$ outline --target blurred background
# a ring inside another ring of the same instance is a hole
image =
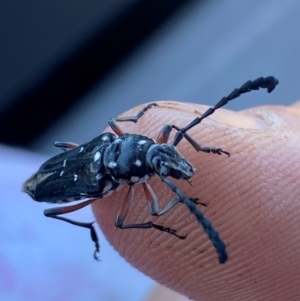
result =
[[[227,105],[227,109],[240,110],[253,106],[267,104],[288,105],[300,98],[299,80],[300,76],[300,0],[294,0],[218,0],[160,0],[44,1],[12,1],[0,1],[0,182],[2,204],[0,212],[0,300],[131,300],[135,301],[144,300],[154,285],[153,281],[130,266],[112,249],[99,230],[101,243],[101,263],[94,262],[92,258],[93,246],[85,230],[73,228],[66,224],[44,218],[42,211],[50,206],[35,203],[19,191],[22,184],[49,156],[59,153],[52,145],[54,140],[70,141],[80,143],[86,142],[98,135],[106,126],[109,119],[136,105],[159,100],[177,100],[214,105],[218,100],[249,79],[254,79],[260,76],[275,75],[281,83],[271,95],[254,92]],[[88,221],[93,219],[90,208],[73,214],[75,219]]]

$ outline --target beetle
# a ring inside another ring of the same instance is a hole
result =
[[[119,122],[137,122],[147,110],[159,106],[155,103],[151,103],[146,106],[134,116],[112,118],[108,123],[114,133],[103,133],[89,142],[79,145],[75,143],[55,141],[53,145],[64,151],[45,162],[23,185],[22,190],[38,202],[56,203],[67,203],[84,199],[85,201],[70,206],[51,208],[44,211],[45,216],[65,221],[72,224],[90,229],[92,239],[95,244],[94,256],[96,260],[100,248],[98,238],[93,223],[85,223],[74,221],[60,215],[80,209],[99,199],[104,198],[124,186],[130,186],[124,199],[115,221],[115,226],[121,229],[141,228],[146,229],[153,228],[170,234],[184,240],[186,236],[178,235],[176,230],[156,224],[150,221],[142,223],[126,224],[124,222],[134,195],[134,184],[141,184],[145,193],[151,215],[160,216],[165,214],[179,203],[184,203],[203,228],[216,249],[220,263],[225,263],[228,258],[225,244],[222,240],[210,221],[196,205],[206,205],[200,202],[198,198],[190,198],[172,182],[170,178],[185,180],[189,182],[196,170],[175,147],[185,138],[197,152],[231,155],[220,148],[202,146],[186,133],[217,110],[242,94],[261,88],[267,89],[268,93],[272,92],[279,82],[274,76],[260,77],[253,81],[248,81],[239,88],[232,91],[227,97],[223,97],[215,106],[210,108],[186,126],[182,128],[169,124],[164,125],[156,140],[143,135],[124,133],[119,125]],[[159,210],[158,199],[147,180],[157,175],[176,195],[163,209]],[[172,130],[176,131],[173,142],[168,144],[169,137]]]

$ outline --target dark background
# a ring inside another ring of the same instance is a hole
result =
[[[281,81],[277,91],[271,97],[262,93],[249,95],[228,105],[232,109],[240,109],[266,103],[288,104],[299,98],[299,56],[300,50],[299,23],[300,1],[227,1],[131,0],[114,1],[29,1],[1,1],[0,6],[0,77],[0,142],[47,152],[53,152],[52,141],[57,139],[81,142],[89,140],[103,129],[108,119],[137,104],[163,99],[169,99],[212,104],[248,79],[253,79],[259,76],[275,75]]]
[[[189,2],[177,0],[155,1],[126,1],[115,0],[113,1],[62,1],[1,2],[0,6],[1,32],[1,76],[0,97],[1,121],[0,138],[1,142],[24,146],[28,146],[37,136],[42,135],[46,128],[62,116],[90,90],[100,82],[140,44],[144,42],[158,27],[163,25],[173,14]]]

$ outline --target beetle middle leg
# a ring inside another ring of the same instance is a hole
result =
[[[134,116],[120,117],[113,118],[108,122],[113,131],[119,136],[120,136],[123,134],[124,134],[121,128],[119,127],[118,122],[132,122],[137,123],[138,120],[143,116],[146,111],[153,107],[159,106],[155,103],[150,103],[137,113],[138,114]]]
[[[130,185],[128,192],[124,200],[121,208],[116,218],[115,222],[115,226],[121,229],[129,229],[136,228],[145,229],[154,228],[163,232],[166,232],[179,238],[180,239],[185,239],[186,235],[184,236],[178,235],[176,230],[171,228],[165,227],[161,225],[156,224],[150,221],[149,222],[132,224],[124,224],[124,221],[128,213],[131,201],[132,201],[134,193],[134,189],[133,185]],[[176,202],[170,209],[176,205],[177,201]],[[168,209],[166,212],[169,211]]]

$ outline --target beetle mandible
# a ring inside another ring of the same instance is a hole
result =
[[[168,177],[189,181],[195,173],[195,169],[176,148],[180,141],[184,138],[191,144],[196,151],[221,155],[222,153],[230,156],[230,153],[220,148],[201,146],[186,132],[196,125],[232,100],[245,93],[264,87],[270,94],[279,82],[274,76],[261,77],[253,81],[248,81],[239,88],[232,91],[227,97],[223,97],[215,106],[210,108],[183,128],[168,124],[163,127],[156,141],[146,136],[134,134],[124,133],[117,122],[137,122],[147,110],[158,105],[153,103],[147,105],[135,116],[113,118],[108,122],[114,133],[103,133],[89,142],[81,145],[68,142],[54,142],[54,146],[63,150],[64,152],[49,159],[23,185],[23,191],[30,195],[33,199],[39,202],[56,203],[66,203],[86,199],[81,203],[69,206],[52,208],[44,211],[45,216],[65,221],[72,224],[90,229],[92,238],[96,248],[94,255],[96,259],[100,248],[98,238],[93,223],[84,223],[71,220],[60,215],[78,210],[101,198],[108,196],[124,185],[129,185],[128,192],[124,199],[120,210],[115,221],[115,226],[121,229],[140,228],[146,229],[153,228],[170,234],[184,240],[186,236],[179,235],[175,229],[165,227],[151,222],[132,224],[124,224],[134,193],[134,185],[140,183],[143,187],[151,215],[160,216],[166,213],[179,203],[184,203],[201,225],[213,244],[218,254],[220,263],[225,263],[228,258],[225,244],[222,240],[210,221],[196,205],[203,204],[196,198],[188,198]],[[157,195],[146,181],[154,176],[158,176],[176,195],[163,209],[159,210]],[[172,130],[177,131],[171,144],[167,143]]]

